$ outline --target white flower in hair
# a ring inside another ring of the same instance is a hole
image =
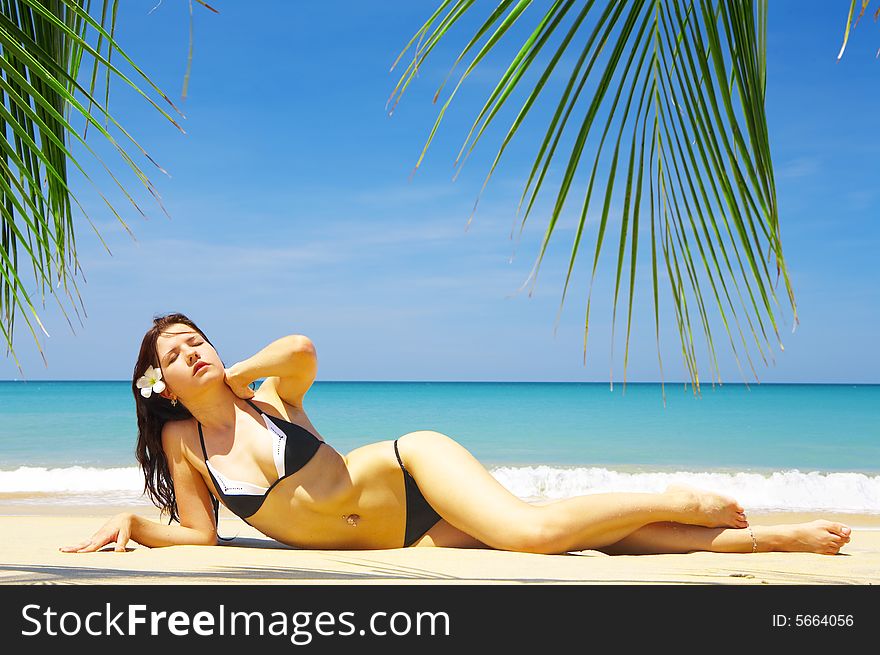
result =
[[[137,380],[136,385],[140,390],[141,395],[146,398],[149,398],[153,392],[160,393],[165,389],[165,383],[161,380],[162,374],[161,369],[149,365],[144,374]]]

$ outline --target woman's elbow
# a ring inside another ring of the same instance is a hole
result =
[[[217,531],[215,527],[205,526],[198,527],[191,525],[182,524],[180,527],[186,529],[186,533],[184,533],[183,537],[185,541],[185,545],[203,545],[212,546],[217,544]]]
[[[213,546],[217,545],[218,537],[216,530],[210,532],[200,531],[196,531],[192,541],[192,545],[209,546]]]
[[[316,353],[314,344],[307,336],[300,334],[292,334],[287,336],[294,352],[307,352],[312,354]]]

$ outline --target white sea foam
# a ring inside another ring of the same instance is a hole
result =
[[[796,470],[777,471],[767,474],[748,472],[625,472],[593,467],[567,468],[542,466],[500,467],[491,469],[493,476],[513,493],[521,498],[538,499],[555,499],[591,493],[626,491],[635,492],[661,492],[669,483],[683,483],[735,497],[747,510],[786,511],[814,511],[880,513],[880,476],[851,472],[803,472]]]
[[[0,493],[23,493],[27,492],[44,493],[104,491],[142,491],[144,478],[137,467],[98,468],[74,466],[63,468],[29,467],[20,467],[14,470],[0,470]]]
[[[518,497],[531,500],[551,500],[583,494],[619,491],[660,492],[670,483],[684,483],[736,497],[747,510],[778,511],[812,511],[880,513],[880,476],[853,472],[802,472],[796,469],[769,473],[741,472],[642,471],[628,472],[596,467],[539,466],[502,466],[489,469],[496,479]],[[75,466],[66,468],[20,467],[14,470],[0,470],[0,501],[32,504],[45,503],[97,504],[150,503],[143,496],[143,476],[138,467],[99,468]]]
[[[22,467],[12,470],[0,470],[0,500],[23,504],[86,504],[93,505],[116,504],[144,504],[150,502],[143,496],[144,480],[143,475],[137,467],[102,468],[74,466],[61,468],[33,467]]]

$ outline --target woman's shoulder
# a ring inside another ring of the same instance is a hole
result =
[[[168,421],[163,425],[161,433],[161,440],[163,449],[167,453],[184,452],[187,456],[194,452],[195,448],[199,448],[198,443],[197,421],[193,416],[185,419]]]
[[[171,420],[167,421],[162,425],[161,434],[163,442],[167,440],[178,440],[183,439],[186,435],[194,430],[196,426],[196,419],[191,416],[185,419]]]
[[[324,438],[320,435],[302,406],[290,403],[280,396],[273,384],[267,384],[268,378],[257,389],[252,400],[271,406],[269,413],[275,418],[279,418],[289,423],[293,423],[304,428],[321,441],[325,442]]]
[[[272,378],[266,378],[255,391],[252,401],[261,402],[268,405],[274,409],[274,414],[279,417],[287,421],[292,421],[297,414],[304,413],[304,408],[286,401],[278,394],[276,387],[272,382]]]

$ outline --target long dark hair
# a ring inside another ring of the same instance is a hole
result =
[[[196,331],[208,343],[213,345],[201,329],[183,313],[170,313],[154,317],[152,326],[143,337],[132,378],[132,390],[135,399],[138,433],[136,448],[136,456],[145,477],[144,491],[161,512],[169,515],[169,522],[179,520],[176,498],[167,460],[162,446],[161,435],[165,422],[191,418],[192,414],[181,402],[173,406],[170,400],[154,392],[149,398],[143,397],[136,383],[148,366],[158,367],[158,356],[156,348],[157,337],[174,324],[184,324]],[[211,498],[217,512],[216,499]]]

